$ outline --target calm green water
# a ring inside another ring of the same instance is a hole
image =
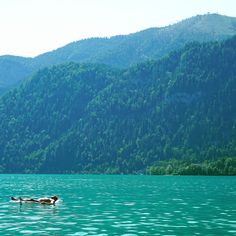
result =
[[[0,235],[105,235],[123,235],[127,236],[142,235],[236,235],[236,177],[183,177],[165,176],[161,177],[155,176],[113,176],[91,175],[0,175]],[[59,195],[60,200],[56,206],[46,206],[34,204],[24,204],[14,203],[9,201],[10,196],[34,197],[49,196],[53,194]]]

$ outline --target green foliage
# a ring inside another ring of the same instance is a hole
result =
[[[147,173],[153,175],[236,175],[236,157],[231,157],[233,158],[221,158],[217,160],[207,160],[201,163],[198,162],[200,161],[194,160],[180,160],[172,159],[168,161],[160,161],[156,163],[152,166],[147,169]]]
[[[147,167],[152,165],[158,161],[167,161],[170,157],[178,160],[183,159],[197,159],[198,163],[224,156],[232,158],[232,162],[226,160],[218,169],[222,168],[229,173],[234,173],[234,162],[236,154],[236,82],[236,37],[220,43],[193,43],[188,45],[182,50],[173,52],[161,60],[143,63],[123,71],[114,70],[104,66],[85,64],[80,65],[72,63],[57,66],[40,71],[22,85],[3,96],[0,101],[0,163],[2,172],[51,173],[145,173]],[[202,166],[190,163],[184,173],[199,173]],[[172,175],[174,169],[171,164],[159,172]],[[215,166],[211,172],[216,173]]]
[[[99,91],[106,87],[112,82],[115,71],[104,66],[88,65],[79,65],[71,63],[64,65],[41,70],[18,88],[14,89],[4,96],[0,102],[0,155],[5,169],[14,172],[22,172],[26,167],[33,171],[38,169],[41,164],[46,160],[43,159],[36,159],[35,156],[52,142],[57,139],[70,128],[74,126],[85,113],[88,102],[96,96]],[[29,157],[27,156],[31,153],[34,153]]]

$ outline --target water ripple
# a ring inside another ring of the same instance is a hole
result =
[[[0,175],[0,188],[1,192],[0,205],[0,229],[1,235],[16,235],[20,234],[27,235],[78,235],[82,236],[89,235],[105,236],[116,235],[130,236],[143,235],[184,235],[186,231],[188,235],[216,235],[236,235],[236,191],[236,177],[227,178],[221,177],[179,177],[133,176],[59,175]],[[49,196],[53,193],[60,197],[60,201],[54,206],[45,206],[34,204],[18,204],[9,202],[9,196]]]

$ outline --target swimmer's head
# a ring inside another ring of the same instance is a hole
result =
[[[57,196],[53,196],[50,198],[56,201],[58,200],[58,197]]]

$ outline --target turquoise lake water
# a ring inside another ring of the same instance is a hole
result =
[[[105,235],[121,235],[125,236],[146,235],[236,235],[236,177],[204,177],[160,176],[118,176],[96,175],[0,175],[0,235]],[[10,202],[9,196],[33,197],[50,196],[58,194],[59,202],[54,206],[47,206],[29,203],[22,204]]]

